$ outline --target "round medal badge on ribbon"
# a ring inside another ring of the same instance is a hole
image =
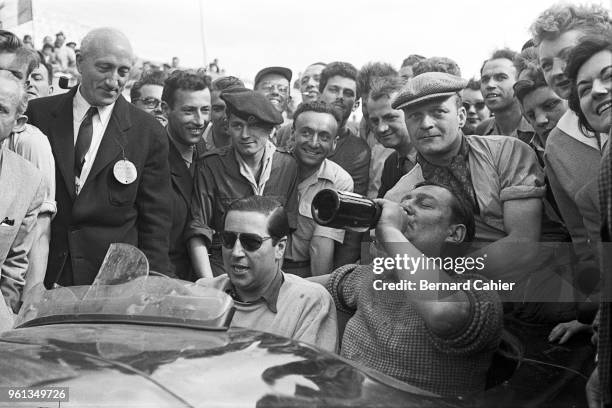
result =
[[[135,165],[127,159],[123,159],[116,162],[113,169],[113,173],[116,179],[121,183],[127,185],[132,183],[136,180],[137,176],[137,171]]]

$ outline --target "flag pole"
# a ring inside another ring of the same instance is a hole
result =
[[[203,0],[197,0],[199,5],[200,17],[200,30],[202,46],[202,48],[203,68],[207,68],[207,62],[206,47],[205,43],[204,26],[203,7],[202,2],[203,4]]]

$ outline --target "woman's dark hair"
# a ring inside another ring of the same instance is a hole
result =
[[[589,123],[581,109],[580,104],[580,97],[579,97],[576,84],[578,72],[583,65],[594,55],[602,51],[607,50],[612,51],[612,29],[603,35],[589,36],[582,38],[576,47],[574,47],[570,53],[566,67],[565,74],[572,83],[570,94],[568,100],[568,107],[577,114],[581,131],[587,136],[591,133],[597,133]]]

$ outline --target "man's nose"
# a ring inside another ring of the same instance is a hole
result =
[[[565,75],[564,71],[566,66],[566,62],[563,60],[558,58],[554,58],[553,60],[552,67],[550,74],[552,76],[561,76],[565,77]]]
[[[388,126],[384,121],[380,121],[376,126],[376,128],[375,128],[377,132],[382,134],[388,130]]]
[[[320,141],[318,134],[315,133],[312,138],[308,141],[309,146],[313,147],[317,147],[319,145]]]
[[[202,125],[206,122],[207,118],[207,115],[203,113],[198,110],[195,114],[194,116],[195,121],[198,125]]]
[[[428,129],[433,128],[434,124],[434,122],[431,116],[427,114],[422,118],[421,128],[426,129]]]
[[[232,249],[231,254],[233,257],[238,258],[244,256],[244,250],[241,244],[239,239],[237,238]]]
[[[545,112],[539,112],[537,113],[536,114],[535,121],[538,126],[542,126],[546,125],[549,121],[548,117]]]

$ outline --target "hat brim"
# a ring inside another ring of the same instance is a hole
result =
[[[451,96],[457,94],[458,91],[451,91],[447,92],[426,95],[407,101],[403,102],[401,101],[397,101],[391,105],[393,109],[405,109],[415,105],[419,105],[432,100],[446,98]]]
[[[265,76],[269,74],[277,74],[287,79],[290,84],[292,77],[292,72],[289,68],[276,66],[274,67],[267,67],[258,72],[255,78],[254,85],[256,86],[261,80]]]

